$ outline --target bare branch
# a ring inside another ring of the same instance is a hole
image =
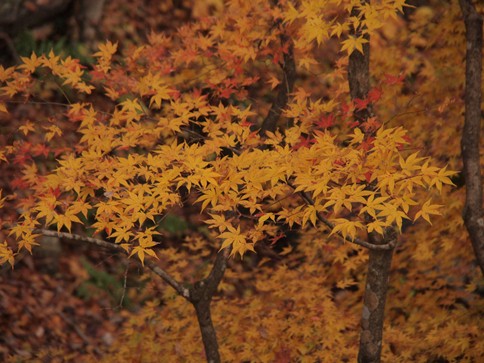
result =
[[[37,229],[32,232],[37,233],[47,236],[57,237],[76,241],[85,242],[113,251],[125,254],[127,254],[127,251],[119,245],[99,239],[66,232],[60,232],[42,229]],[[153,261],[149,260],[145,260],[145,265],[153,271],[157,275],[178,292],[178,294],[188,300],[190,299],[190,294],[189,289],[184,287],[181,283],[177,281],[161,268]]]

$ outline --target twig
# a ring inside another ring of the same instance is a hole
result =
[[[125,254],[127,254],[127,251],[119,245],[99,239],[66,232],[60,232],[42,229],[33,230],[34,233],[39,233],[46,236],[52,236],[72,240],[90,243],[100,247]],[[147,260],[143,263],[173,288],[183,297],[189,301],[190,296],[189,289],[185,288],[181,283],[177,281],[164,270],[161,268],[154,262],[150,260]]]
[[[122,308],[123,304],[126,294],[127,285],[127,281],[129,266],[129,259],[127,262],[127,265],[124,273],[123,288],[122,294],[119,303],[119,307]]]
[[[95,346],[79,327],[79,326],[70,319],[62,312],[58,312],[58,314],[76,333],[84,342],[86,345],[91,346],[93,350],[98,356],[102,356],[102,352]]]

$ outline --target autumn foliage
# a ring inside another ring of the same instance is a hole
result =
[[[395,250],[387,303],[382,362],[478,361],[484,352],[479,336],[480,279],[460,215],[464,196],[455,176],[462,167],[457,134],[462,130],[464,29],[457,3],[412,8],[399,0],[372,1],[234,1],[226,2],[216,13],[179,27],[175,34],[150,33],[145,44],[124,46],[109,40],[99,45],[91,65],[50,52],[22,58],[22,65],[0,69],[0,112],[5,131],[0,152],[1,168],[11,175],[1,197],[4,242],[0,246],[0,262],[12,265],[24,250],[30,252],[46,229],[92,237],[120,246],[133,259],[160,266],[177,280],[191,284],[208,273],[214,256],[227,250],[232,258],[211,308],[222,361],[299,362],[356,361],[365,271],[369,234],[387,237],[392,229],[400,236],[377,248]],[[201,361],[205,353],[193,311],[176,290],[166,289],[138,315],[133,315],[103,361],[132,361],[155,362],[161,355],[168,361]],[[350,53],[362,51],[368,41],[371,48],[371,89],[365,99],[350,98],[346,70]],[[186,220],[190,227],[175,239],[162,225],[166,217],[175,215]],[[275,125],[268,125],[271,114],[277,116]],[[288,63],[293,61],[296,73],[291,75]],[[363,110],[370,117],[354,117]]]

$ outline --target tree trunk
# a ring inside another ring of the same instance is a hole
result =
[[[227,248],[218,253],[211,271],[208,277],[194,284],[189,293],[189,300],[193,305],[196,311],[197,318],[199,325],[204,346],[206,358],[208,363],[220,363],[220,358],[217,338],[211,315],[210,305],[213,297],[216,292],[225,272],[227,264],[227,260],[231,250],[230,248]]]
[[[211,312],[210,307],[211,300],[202,300],[194,304],[199,325],[202,337],[206,358],[208,363],[220,363],[220,357],[218,347],[218,343],[216,333],[211,316]]]
[[[394,249],[386,250],[369,250],[368,272],[365,286],[364,301],[361,323],[360,342],[358,357],[358,363],[379,363],[381,358],[382,339],[383,335],[384,312],[391,264]],[[366,99],[370,88],[370,73],[369,69],[370,59],[370,39],[367,34],[368,43],[363,44],[363,54],[356,50],[350,54],[348,68],[348,77],[351,99]],[[389,228],[383,238],[373,233],[369,234],[369,242],[379,245],[385,244],[397,237],[393,228]],[[361,123],[371,116],[373,106],[369,105],[366,109],[355,111],[354,117]],[[359,31],[353,30],[353,35],[357,37],[362,35]],[[358,10],[354,9],[351,16],[359,16]],[[369,0],[363,0],[362,2],[369,3]]]
[[[79,19],[80,27],[80,37],[82,41],[92,43],[95,41],[97,35],[95,30],[98,28],[100,21],[102,17],[105,0],[82,0],[80,4],[80,14],[77,15]]]
[[[284,63],[282,64],[283,76],[281,82],[277,87],[277,96],[261,126],[260,131],[260,135],[265,135],[267,131],[275,132],[277,128],[277,124],[284,109],[287,105],[290,93],[292,93],[296,77],[296,66],[294,58],[294,47],[292,43],[290,43],[288,52],[284,54],[283,59]],[[290,39],[282,34],[281,39],[282,46],[286,42],[290,42]]]
[[[481,119],[481,101],[482,97],[481,84],[482,71],[483,19],[476,11],[471,0],[460,0],[460,5],[464,18],[466,30],[466,70],[465,93],[465,120],[461,143],[466,189],[466,202],[463,213],[465,224],[470,237],[477,261],[484,275],[484,223],[483,192],[479,150]]]
[[[381,356],[385,305],[389,279],[393,250],[369,250],[368,272],[365,287],[364,302],[361,323],[360,344],[358,358],[358,363],[379,363]],[[375,244],[384,244],[396,237],[395,229],[389,229],[388,234],[383,239],[381,236],[370,234],[369,241]]]

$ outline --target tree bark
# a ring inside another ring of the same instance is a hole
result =
[[[382,250],[370,249],[369,253],[368,270],[365,288],[363,309],[361,322],[360,343],[358,357],[358,363],[379,363],[381,359],[381,353],[383,333],[384,313],[393,252],[393,248],[388,250]],[[369,41],[363,45],[363,54],[356,50],[350,54],[348,68],[348,77],[351,99],[366,99],[370,88],[370,73],[369,69],[370,59],[370,38],[368,34],[364,37]],[[389,228],[383,237],[373,233],[369,233],[369,242],[375,245],[385,245],[397,238],[394,228]],[[354,117],[361,123],[371,116],[371,104],[366,109],[355,111]],[[353,29],[352,36],[361,36],[361,30]],[[353,9],[352,16],[359,16],[358,9]],[[370,0],[363,0],[362,2],[369,4]]]
[[[211,315],[211,311],[210,306],[211,299],[209,300],[202,300],[194,304],[199,325],[202,337],[206,358],[208,363],[220,363],[220,358],[218,344],[216,333],[213,323]]]
[[[369,254],[368,270],[365,288],[363,309],[361,321],[360,343],[358,357],[358,363],[379,363],[381,360],[381,354],[383,334],[384,314],[392,258],[393,256],[393,250],[378,250],[370,249]],[[390,240],[396,239],[396,233],[394,229],[390,228],[384,237],[371,233],[368,240],[375,245],[386,244]]]
[[[207,362],[212,363],[220,363],[220,358],[215,328],[212,320],[210,306],[213,297],[217,290],[226,270],[228,257],[231,251],[230,247],[218,253],[209,275],[204,279],[197,282],[190,288],[185,288],[182,284],[171,277],[167,272],[162,269],[153,261],[147,258],[143,263],[178,292],[178,294],[187,300],[194,306],[198,321],[204,346]],[[126,250],[117,244],[98,239],[65,232],[59,232],[40,229],[32,231],[46,236],[62,238],[88,243],[117,252],[126,254]]]
[[[459,0],[464,19],[466,31],[466,70],[465,93],[465,122],[461,142],[461,146],[464,168],[464,174],[466,186],[466,201],[463,213],[464,221],[470,237],[477,261],[483,275],[484,273],[484,218],[482,178],[480,164],[479,146],[481,122],[481,102],[482,98],[481,81],[482,74],[483,18],[476,11],[471,0]]]
[[[211,315],[210,305],[213,297],[216,292],[225,272],[227,264],[227,259],[231,248],[227,248],[218,253],[211,271],[208,277],[194,284],[190,291],[190,296],[189,300],[193,305],[195,309],[205,351],[206,358],[208,363],[221,363],[218,344],[215,327],[214,327]]]
[[[93,43],[96,38],[96,30],[98,27],[103,14],[103,10],[105,2],[105,0],[82,0],[80,4],[80,13],[78,16],[80,24],[80,37],[82,41],[87,42]]]
[[[291,42],[287,53],[284,54],[283,59],[284,63],[282,65],[283,75],[281,83],[277,87],[277,96],[261,126],[260,130],[260,134],[264,136],[267,131],[274,132],[277,128],[277,124],[283,111],[287,104],[289,98],[289,94],[293,91],[294,84],[296,79],[296,66],[294,56],[293,44]],[[286,36],[281,36],[281,43],[290,42],[289,38]]]
[[[271,107],[260,128],[259,133],[263,137],[267,131],[274,132],[276,131],[278,122],[282,113],[288,102],[290,93],[292,93],[297,75],[296,72],[296,65],[294,57],[294,45],[290,37],[283,33],[279,36],[282,47],[287,43],[289,44],[288,51],[283,56],[283,63],[281,66],[283,72],[283,76],[281,82],[277,87],[277,95]],[[279,6],[279,0],[272,0],[272,6]],[[276,25],[280,25],[279,21],[274,24]]]

